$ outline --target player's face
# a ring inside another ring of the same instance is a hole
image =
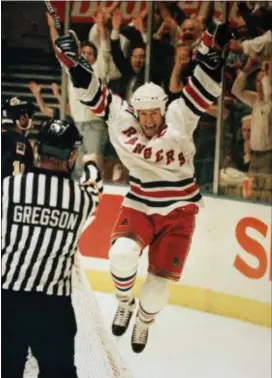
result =
[[[154,108],[156,109],[140,110],[138,112],[139,120],[143,133],[149,138],[151,138],[157,134],[160,130],[163,125],[163,117],[159,108]]]

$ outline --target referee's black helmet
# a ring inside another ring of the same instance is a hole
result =
[[[56,158],[60,160],[68,160],[74,150],[77,150],[82,143],[82,137],[79,132],[76,126],[73,122],[64,120],[52,119],[44,123],[43,123],[38,134],[36,138],[37,144],[37,151],[39,155],[44,155]]]

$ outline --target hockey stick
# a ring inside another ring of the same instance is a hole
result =
[[[52,17],[54,21],[56,29],[57,29],[60,34],[61,34],[62,30],[61,29],[61,25],[58,17],[51,3],[51,1],[47,1],[45,0],[44,2],[48,11]]]

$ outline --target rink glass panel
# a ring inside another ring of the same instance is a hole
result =
[[[251,109],[246,109],[231,93],[231,78],[229,74],[225,76],[226,84],[224,94],[224,107],[218,111],[217,117],[221,116],[220,111],[224,112],[223,122],[221,126],[222,136],[219,147],[221,153],[219,159],[215,159],[217,118],[206,114],[202,116],[193,136],[196,147],[196,153],[194,159],[196,177],[201,190],[205,194],[214,194],[229,198],[268,204],[271,202],[272,184],[271,172],[256,174],[252,176],[238,168],[232,154],[233,148],[241,142],[241,120],[245,115],[250,114]],[[35,100],[28,88],[28,84],[32,79],[44,85],[43,92],[46,104],[57,110],[58,104],[53,100],[50,88],[51,81],[57,82],[61,86],[61,75],[58,63],[54,57],[47,24],[44,15],[44,3],[35,2],[35,8],[32,2],[26,1],[20,3],[4,2],[2,8],[3,15],[2,20],[2,50],[3,54],[2,75],[2,97],[16,95],[23,98]],[[122,165],[108,140],[103,151],[104,163],[104,179],[106,183],[128,185],[128,172]],[[88,39],[91,21],[85,17],[85,22],[79,22],[80,17],[75,18],[75,10],[71,8],[70,28],[76,30],[81,41]],[[196,2],[189,2],[183,12],[194,17],[199,15],[199,11],[204,12],[207,2],[200,4]],[[134,5],[123,5],[126,9],[126,21],[127,23],[139,8]],[[27,66],[31,62],[36,62],[36,69],[28,73],[28,80],[22,76],[22,65],[27,74]],[[38,111],[35,120],[36,128],[32,134],[34,142],[40,123],[44,119]],[[219,168],[217,184],[218,190],[214,191],[214,170],[217,164]],[[248,79],[247,87],[254,90],[254,72]],[[45,76],[48,67],[54,65],[55,72],[50,71],[52,78],[47,80]],[[220,17],[220,3],[215,3],[215,14]],[[97,2],[93,2],[92,11],[96,10]],[[16,73],[15,62],[21,69]],[[26,20],[22,22],[21,17],[22,11]],[[39,67],[44,68],[44,72],[39,72]],[[81,16],[86,7],[85,3],[85,8],[81,10]],[[228,66],[227,72],[231,71]],[[232,65],[227,61],[227,65]]]

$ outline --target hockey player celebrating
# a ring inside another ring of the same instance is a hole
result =
[[[189,250],[195,226],[195,217],[202,201],[200,192],[194,176],[193,158],[195,153],[193,141],[193,132],[201,115],[205,112],[221,93],[220,79],[222,62],[221,52],[230,39],[225,25],[212,24],[204,34],[196,59],[197,65],[191,78],[183,90],[181,97],[173,102],[166,109],[167,97],[163,89],[152,83],[145,84],[135,91],[130,105],[114,94],[95,76],[91,67],[79,53],[78,40],[71,30],[68,36],[60,36],[55,43],[57,57],[68,70],[78,97],[92,111],[107,122],[111,141],[124,165],[128,168],[130,175],[130,187],[122,205],[119,217],[112,235],[112,246],[109,252],[110,267],[118,301],[118,307],[112,326],[113,335],[121,336],[127,329],[136,305],[133,295],[133,287],[136,276],[138,261],[144,248],[149,245],[149,265],[147,277],[140,290],[138,310],[131,341],[133,351],[137,353],[142,352],[147,342],[149,327],[154,321],[155,317],[165,306],[168,300],[168,280],[179,281]]]

